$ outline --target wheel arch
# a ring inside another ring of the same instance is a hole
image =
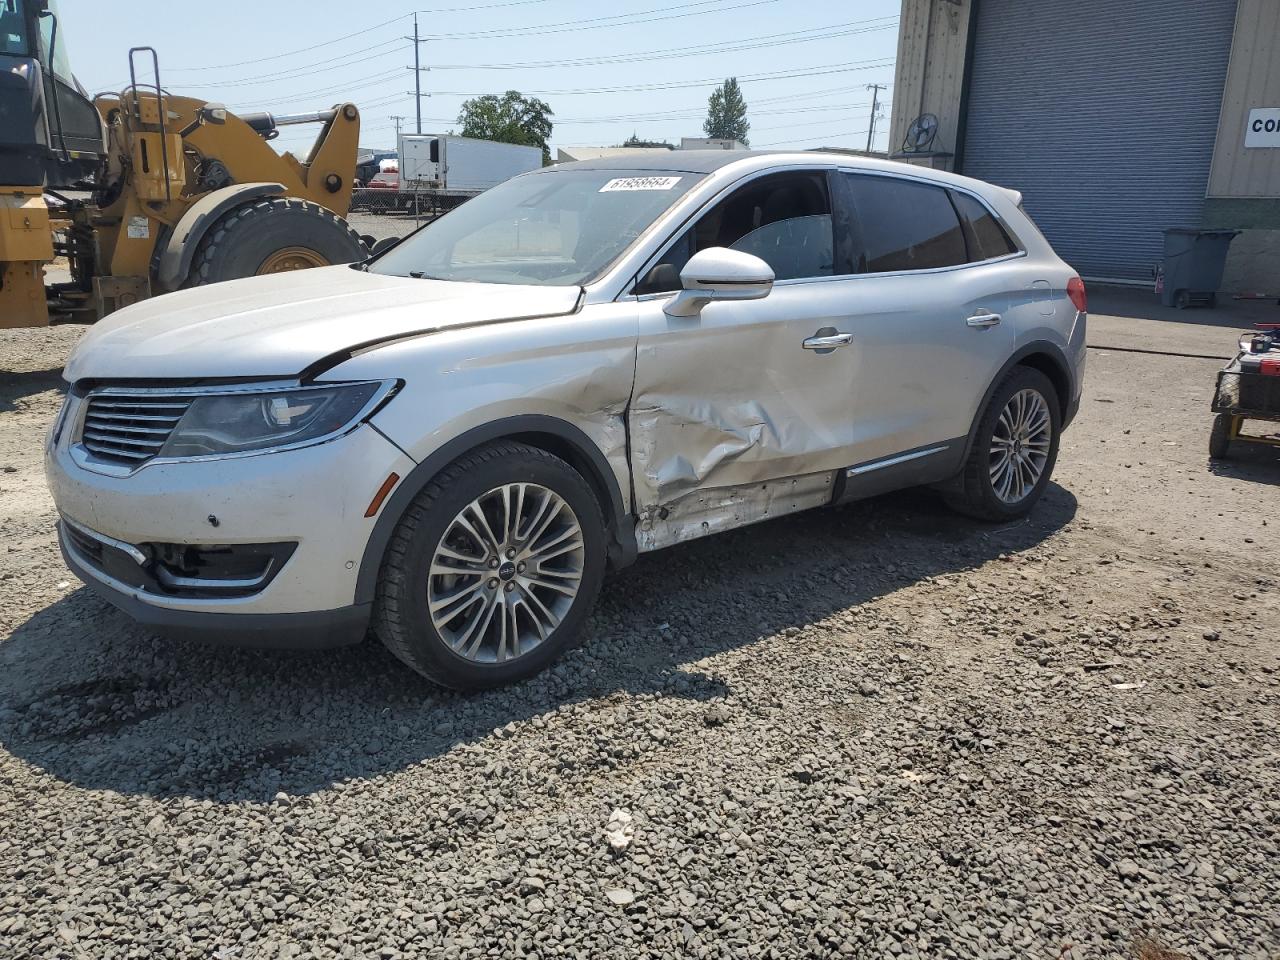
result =
[[[548,415],[528,414],[499,419],[474,428],[448,441],[422,461],[401,481],[383,506],[365,548],[356,584],[355,603],[371,602],[375,597],[378,574],[395,528],[411,502],[435,476],[456,459],[478,448],[500,440],[517,442],[541,449],[564,460],[584,478],[595,494],[605,522],[609,564],[616,570],[634,561],[637,551],[626,502],[605,456],[585,433],[569,422]]]
[[[188,209],[165,239],[159,255],[156,276],[157,285],[164,291],[174,291],[180,288],[186,279],[197,248],[211,227],[226,214],[245,202],[263,197],[283,195],[286,188],[282,183],[260,182],[235,184],[212,191],[202,197]]]
[[[1023,346],[1010,357],[989,384],[976,410],[968,432],[962,462],[967,461],[982,418],[996,390],[1014,367],[1025,366],[1043,373],[1054,386],[1062,419],[1061,427],[1066,428],[1074,413],[1072,402],[1075,385],[1070,365],[1065,354],[1060,347],[1049,341],[1038,341]]]

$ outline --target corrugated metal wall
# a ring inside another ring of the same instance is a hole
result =
[[[1061,255],[1084,276],[1145,280],[1161,254],[1164,227],[1200,225],[1230,49],[1236,0],[1082,0],[1069,4],[1012,0],[979,0],[960,172],[1022,191],[1026,208]]]

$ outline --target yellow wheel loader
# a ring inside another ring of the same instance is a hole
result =
[[[129,50],[130,85],[120,93],[89,96],[70,72],[53,0],[0,0],[0,328],[48,324],[50,316],[90,322],[130,303],[158,293],[234,278],[364,259],[366,244],[346,223],[357,154],[359,112],[351,103],[303,115],[234,114],[219,104],[168,94],[161,85],[156,51],[144,46]],[[318,122],[321,131],[304,161],[269,146],[281,125]],[[45,267],[61,257],[68,263],[61,282],[47,282]],[[139,84],[136,64],[140,55],[152,82]]]

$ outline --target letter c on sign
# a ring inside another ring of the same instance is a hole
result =
[[[1251,127],[1255,132],[1261,132],[1262,128],[1262,121],[1260,117],[1252,122]]]

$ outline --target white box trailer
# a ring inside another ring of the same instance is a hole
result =
[[[519,174],[540,168],[542,164],[541,148],[449,135],[401,134],[399,145],[401,190],[435,190],[447,192],[478,193]]]

